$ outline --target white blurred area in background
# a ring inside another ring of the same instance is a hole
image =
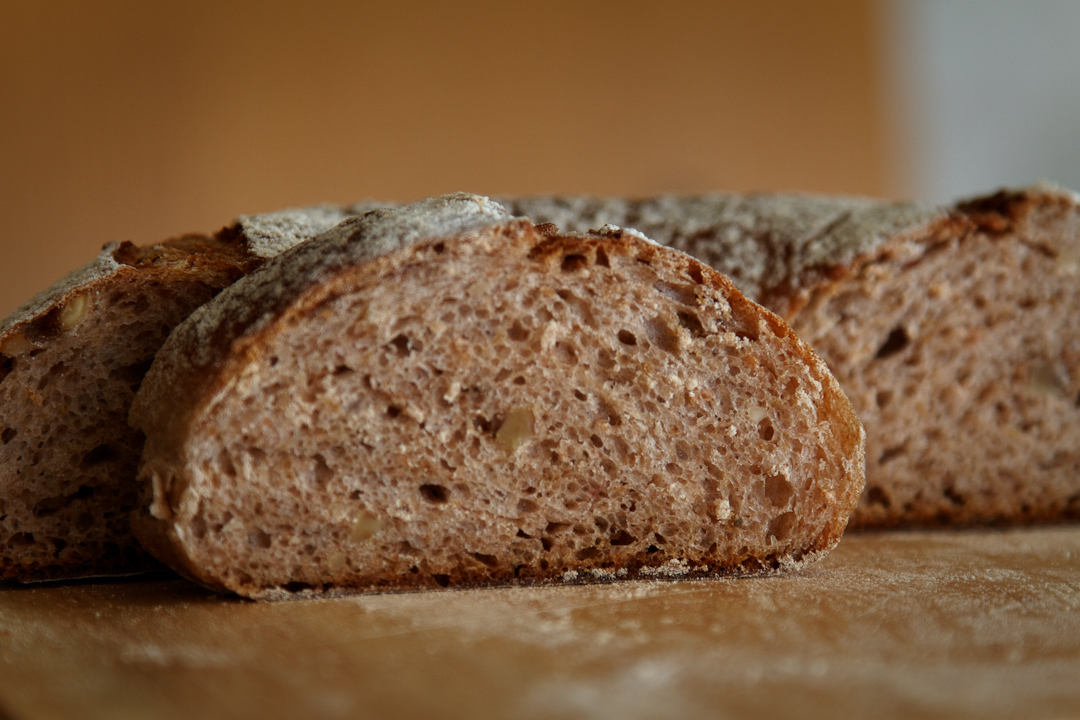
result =
[[[896,195],[937,203],[981,193],[1002,186],[1017,188],[1043,178],[1080,191],[1080,0],[881,0],[888,83],[887,116],[896,141],[892,149],[897,178]]]

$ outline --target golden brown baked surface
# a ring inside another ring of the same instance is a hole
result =
[[[578,237],[516,219],[483,197],[456,195],[354,218],[267,264],[194,313],[167,341],[134,402],[131,421],[147,435],[141,472],[149,508],[133,517],[137,535],[150,551],[205,585],[264,599],[361,590],[763,572],[800,566],[834,547],[862,486],[863,430],[824,364],[775,316],[747,300],[723,277],[688,256],[618,229]]]

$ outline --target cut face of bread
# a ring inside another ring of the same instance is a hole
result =
[[[636,227],[660,241],[695,254],[730,276],[749,296],[777,312],[823,356],[850,398],[867,429],[867,487],[851,525],[857,527],[1057,521],[1080,518],[1080,233],[1080,198],[1053,186],[1002,193],[939,210],[859,199],[786,196],[725,196],[634,201],[573,198],[526,198],[509,204],[514,213],[580,230],[608,222]]]
[[[158,348],[178,321],[239,276],[244,254],[224,239],[188,237],[143,250],[128,244],[107,247],[98,260],[54,287],[6,320],[0,332],[0,576],[6,579],[37,580],[140,571],[156,565],[137,545],[127,524],[138,495],[134,480],[143,438],[126,424],[126,416],[135,393]]]
[[[660,247],[629,231],[572,237],[513,218],[485,198],[458,195],[356,218],[271,262],[192,315],[170,338],[138,394],[131,421],[148,435],[141,472],[148,509],[133,516],[135,530],[147,549],[200,583],[257,598],[444,586],[761,572],[798,566],[824,554],[838,541],[862,487],[864,434],[849,404],[821,361],[777,317],[748,301],[723,277],[684,254]]]
[[[131,402],[153,358],[173,327],[190,313],[236,279],[278,253],[376,204],[361,203],[346,209],[316,207],[243,217],[213,237],[187,236],[140,249],[129,243],[108,245],[98,258],[48,289],[0,323],[0,578],[26,581],[133,573],[159,566],[137,545],[127,521],[137,495],[135,476],[143,437],[126,424]]]
[[[872,433],[868,438],[868,486],[854,521],[860,526],[1038,522],[1080,518],[1080,301],[1080,210],[1065,198],[1030,201],[1003,197],[1000,203],[986,201],[960,206],[956,217],[966,221],[963,232],[936,232],[912,242],[892,244],[836,285],[816,292],[810,304],[793,319],[793,326],[826,357]]]

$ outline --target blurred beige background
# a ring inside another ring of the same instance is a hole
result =
[[[368,197],[401,201],[458,190],[488,194],[553,192],[643,194],[672,191],[793,189],[878,195],[898,192],[890,180],[878,57],[878,6],[868,0],[741,2],[400,2],[36,2],[0,1],[0,317],[116,239],[148,243],[187,231],[214,231],[238,215],[318,202],[349,202]]]

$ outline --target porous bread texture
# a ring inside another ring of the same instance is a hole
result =
[[[670,198],[637,201],[570,198],[527,198],[508,203],[512,212],[582,230],[610,222],[638,227],[659,241],[693,253],[728,275],[751,297],[777,312],[822,355],[852,401],[867,430],[867,489],[851,522],[853,528],[1046,522],[1080,518],[1080,314],[1080,196],[1062,188],[1043,184],[1024,190],[1003,192],[940,209],[856,199],[774,196]]]
[[[177,322],[257,263],[235,232],[227,231],[215,237],[186,236],[141,249],[129,243],[107,245],[97,258],[25,304],[0,324],[0,579],[27,581],[132,573],[159,566],[139,547],[130,531],[128,517],[137,500],[136,472],[143,438],[126,421],[132,398],[159,347]]]
[[[839,539],[862,486],[864,436],[860,424],[822,361],[774,315],[745,299],[726,279],[684,254],[610,227],[604,234],[564,235],[511,217],[484,197],[456,195],[359,217],[279,257],[230,288],[179,326],[160,353],[133,406],[132,422],[147,434],[141,472],[148,508],[133,515],[133,527],[147,548],[188,576],[210,587],[264,599],[413,588],[770,572],[799,566],[825,554]]]

